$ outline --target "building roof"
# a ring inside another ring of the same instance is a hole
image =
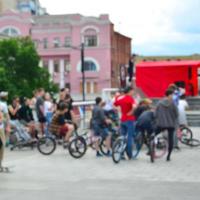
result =
[[[200,60],[195,60],[197,61],[191,60],[182,60],[180,61],[144,61],[137,64],[137,67],[180,67],[189,66],[200,67]]]
[[[111,23],[108,15],[101,15],[98,17],[84,16],[80,14],[65,14],[61,15],[47,15],[35,16],[33,17],[35,24],[45,24],[49,23],[53,24],[58,23],[68,23],[72,24],[83,23],[89,22],[100,23]]]

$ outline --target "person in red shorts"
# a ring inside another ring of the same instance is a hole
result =
[[[124,135],[128,134],[127,147],[126,151],[129,158],[130,160],[132,157],[132,147],[133,141],[135,134],[135,125],[134,127],[135,118],[133,114],[134,111],[136,107],[136,103],[133,97],[134,89],[131,87],[129,86],[124,89],[124,94],[121,94],[123,95],[117,97],[114,103],[114,105],[121,108],[121,134]]]
[[[74,125],[72,124],[66,123],[65,118],[65,114],[67,111],[67,104],[66,104],[62,102],[58,105],[58,109],[57,110],[53,116],[52,121],[50,124],[49,130],[51,133],[59,135],[59,136],[64,137],[64,147],[67,147],[69,142],[69,138],[71,137],[72,133],[74,130]]]

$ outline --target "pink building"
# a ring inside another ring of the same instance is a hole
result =
[[[131,53],[131,39],[115,32],[112,24],[109,19],[109,15],[101,15],[98,17],[86,17],[79,14],[59,15],[51,15],[33,16],[28,13],[21,13],[12,11],[8,11],[0,15],[0,33],[6,34],[10,36],[31,36],[36,45],[39,54],[41,58],[41,67],[47,67],[52,79],[61,88],[66,86],[70,87],[73,94],[80,94],[82,90],[82,78],[80,52],[80,44],[84,42],[85,48],[85,75],[86,79],[85,84],[85,90],[87,94],[92,94],[101,92],[101,88],[118,87],[118,76],[119,66],[127,64]]]

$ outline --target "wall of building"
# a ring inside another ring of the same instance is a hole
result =
[[[19,30],[21,36],[25,36],[30,35],[35,43],[39,54],[41,58],[41,66],[48,68],[51,75],[51,79],[61,88],[66,85],[70,85],[72,93],[79,95],[82,91],[81,53],[80,48],[81,43],[85,40],[84,57],[89,71],[85,71],[85,89],[86,93],[94,94],[95,93],[100,93],[103,88],[118,87],[118,68],[120,64],[128,64],[128,60],[131,52],[130,45],[131,40],[128,38],[118,33],[114,32],[114,30],[109,19],[108,15],[102,15],[99,17],[85,17],[78,14],[66,15],[56,15],[32,16],[28,13],[19,13],[10,11],[0,16],[0,33],[6,26],[10,27],[14,27]],[[67,37],[70,41],[70,45],[66,46],[65,41]],[[44,46],[44,38],[48,41],[47,46]],[[94,35],[95,39],[91,41]],[[54,43],[59,40],[60,42],[56,43]]]
[[[113,24],[111,27],[111,40],[112,46],[111,50],[112,54],[111,59],[112,66],[111,67],[111,85],[113,88],[118,87],[120,87],[120,66],[123,65],[127,67],[131,54],[131,38],[125,36],[119,33],[114,31]]]

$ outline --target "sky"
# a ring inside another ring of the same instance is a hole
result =
[[[115,26],[115,30],[123,34],[132,38],[132,52],[141,55],[188,55],[200,53],[200,0],[121,0],[74,0],[70,1],[64,0],[40,0],[41,6],[46,8],[49,14],[65,14],[78,13],[87,16],[98,16],[101,14],[109,14],[110,19]]]

